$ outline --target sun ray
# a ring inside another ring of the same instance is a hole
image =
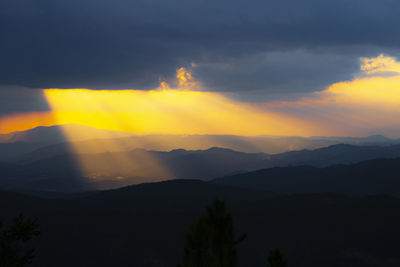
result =
[[[79,124],[101,129],[128,132],[135,134],[182,134],[217,135],[228,134],[252,136],[265,134],[284,135],[294,134],[301,135],[309,135],[314,126],[309,123],[281,114],[261,110],[255,105],[248,103],[239,103],[219,93],[201,91],[197,90],[199,85],[185,69],[181,68],[177,70],[178,88],[171,88],[166,82],[162,82],[159,88],[150,91],[136,90],[100,90],[78,89],[47,89],[43,91],[55,120],[58,125]],[[76,152],[78,161],[85,176],[101,180],[100,172],[104,176],[125,177],[139,169],[141,174],[153,178],[169,179],[174,177],[167,167],[162,165],[159,160],[144,151],[127,153],[113,153],[113,157],[104,156],[108,162],[97,161],[92,157],[79,153],[83,150],[78,143],[71,142],[72,149]],[[99,147],[101,151],[126,151],[124,144],[109,138],[96,140],[95,146]],[[65,136],[69,141],[77,138],[81,133],[73,128],[63,127]]]

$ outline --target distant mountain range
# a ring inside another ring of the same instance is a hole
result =
[[[380,136],[373,136],[364,138],[318,137],[309,138],[261,136],[257,137],[190,135],[186,136],[160,135],[133,136],[129,134],[95,129],[86,126],[67,125],[65,130],[83,132],[76,141],[57,143],[64,137],[59,127],[41,127],[28,131],[7,135],[10,140],[19,141],[12,143],[0,143],[0,188],[11,190],[58,192],[81,192],[87,190],[109,189],[134,184],[174,179],[199,179],[208,181],[220,177],[231,176],[217,181],[229,184],[285,193],[296,192],[348,192],[341,187],[346,182],[338,178],[345,177],[349,181],[353,179],[361,179],[362,172],[349,177],[346,173],[353,172],[352,166],[337,168],[317,169],[339,164],[353,164],[374,159],[389,159],[400,158],[400,144],[396,144],[397,140],[393,140]],[[253,151],[272,150],[284,150],[300,147],[314,147],[337,142],[358,144],[338,144],[316,149],[306,149],[274,154],[232,151],[229,147]],[[167,151],[147,150],[142,147],[159,147],[165,149],[169,147],[192,147],[193,145],[208,148],[191,150],[175,149]],[[378,186],[375,191],[368,187],[364,192],[379,193],[396,193],[397,185],[393,184],[393,192],[386,188],[379,191]],[[388,172],[380,171],[390,185],[396,181],[387,176]],[[285,167],[271,170],[259,171],[256,176],[252,171],[276,167]],[[213,144],[222,144],[229,148],[207,147]],[[397,168],[389,164],[388,169],[397,174]],[[318,177],[332,177],[324,181]],[[311,166],[315,168],[305,167],[293,168],[297,166]],[[372,166],[368,174],[374,174]],[[288,180],[283,185],[278,182]],[[348,191],[356,194],[356,189]],[[371,181],[377,177],[368,177]],[[331,187],[328,181],[334,181]],[[357,181],[358,186],[363,181]],[[249,182],[250,177],[255,181]],[[320,183],[319,187],[314,183]]]
[[[3,162],[0,166],[0,187],[11,189],[23,189],[53,191],[81,191],[93,189],[101,189],[121,187],[125,185],[179,178],[208,180],[225,174],[258,169],[264,167],[264,161],[268,155],[261,153],[245,153],[219,148],[210,148],[212,149],[195,151],[175,150],[169,152],[149,151],[137,149],[133,151],[95,154],[82,154],[78,156],[73,153],[37,159],[31,157],[12,163]]]
[[[340,144],[313,150],[307,150],[293,151],[271,155],[268,158],[266,167],[288,166],[293,165],[307,165],[319,167],[324,167],[336,164],[346,164],[355,163],[367,160],[379,158],[393,158],[400,157],[400,145],[382,146],[370,146],[366,145],[362,146],[358,145]]]
[[[35,243],[37,255],[32,266],[56,266],[60,267],[107,266],[171,267],[182,261],[183,241],[186,230],[216,196],[225,201],[234,218],[236,231],[247,233],[248,237],[238,248],[239,266],[265,267],[269,249],[278,247],[283,251],[290,266],[324,267],[351,266],[367,267],[374,266],[400,266],[400,260],[398,248],[400,216],[400,143],[378,135],[365,138],[293,137],[183,136],[120,136],[116,133],[94,129],[92,134],[82,136],[72,142],[61,142],[64,137],[57,127],[44,127],[13,135],[11,143],[0,143],[0,220],[10,221],[11,217],[21,212],[28,216],[38,217],[42,233]],[[264,153],[259,151],[285,151],[281,153]],[[215,143],[226,148],[214,147]],[[74,125],[69,130],[78,130]],[[179,178],[186,179],[165,181]]]
[[[335,165],[323,168],[318,168],[310,166],[284,167],[279,167],[259,170],[251,172],[218,178],[213,181],[214,183],[239,187],[256,189],[281,194],[300,194],[330,192],[341,194],[356,195],[389,195],[400,196],[400,158],[395,159],[377,159],[349,165]]]
[[[133,136],[133,134],[124,132],[112,131],[94,128],[87,126],[72,124],[68,124],[60,126],[51,126],[47,127],[43,126],[38,127],[25,131],[19,131],[6,134],[0,134],[0,143],[24,142],[29,143],[40,143],[46,145],[64,142],[66,142],[65,131],[73,131],[79,133],[79,135],[70,136],[68,137],[73,139],[68,141],[78,141],[91,139],[110,138],[118,138],[122,137]]]
[[[394,160],[383,161],[387,166],[378,169],[380,162],[371,159],[391,159],[400,158],[400,145],[386,146],[370,146],[334,145],[329,147],[313,150],[295,151],[272,155],[261,153],[246,153],[220,148],[190,151],[180,149],[167,152],[141,150],[137,149],[127,152],[120,152],[77,155],[73,153],[46,157],[44,153],[31,153],[14,162],[6,162],[0,163],[0,188],[11,190],[52,191],[77,192],[86,190],[116,188],[126,185],[174,179],[201,179],[206,181],[225,176],[217,181],[221,183],[283,193],[322,192],[355,193],[382,193],[395,194],[400,191],[397,187],[397,178],[391,176],[398,173],[400,161]],[[336,166],[339,164],[353,164],[349,165]],[[357,185],[354,189],[350,184]],[[361,191],[364,186],[366,191]]]
[[[377,146],[383,146],[395,144],[400,144],[400,140],[396,139],[391,139],[378,135],[363,138],[345,137],[312,137],[308,138],[300,137],[290,137],[260,136],[250,137],[226,135],[134,135],[130,133],[103,130],[79,125],[65,125],[63,126],[40,127],[22,132],[16,132],[8,134],[0,134],[0,160],[9,160],[23,155],[41,148],[36,154],[43,154],[47,156],[64,155],[62,154],[70,153],[72,148],[73,153],[98,153],[130,151],[136,149],[140,149],[160,151],[168,151],[176,149],[197,150],[205,150],[212,147],[221,147],[248,153],[264,153],[273,154],[296,150],[311,149],[315,149],[330,146],[336,144],[345,144]],[[66,138],[65,132],[73,133]]]
[[[39,127],[25,131],[14,132],[6,134],[0,134],[0,160],[10,161],[15,158],[34,151],[41,148],[61,143],[64,148],[63,153],[67,150],[64,149],[71,147],[66,142],[67,139],[64,131],[69,131],[77,133],[68,137],[70,142],[75,142],[100,139],[116,139],[134,135],[128,133],[103,130],[80,125],[65,125],[63,126]]]

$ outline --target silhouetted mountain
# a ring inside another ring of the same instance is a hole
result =
[[[330,147],[313,150],[294,151],[280,154],[270,155],[259,153],[246,153],[220,148],[213,148],[206,150],[187,151],[182,149],[174,150],[169,152],[149,151],[138,149],[127,152],[113,152],[94,154],[81,154],[77,155],[73,153],[55,156],[47,158],[40,149],[33,155],[39,155],[39,160],[32,155],[21,158],[13,170],[3,171],[0,180],[0,188],[5,188],[9,190],[25,190],[29,188],[35,191],[49,190],[54,191],[79,191],[93,189],[106,189],[146,182],[152,182],[173,179],[197,179],[208,180],[226,175],[241,174],[259,169],[281,166],[283,167],[308,165],[322,167],[338,164],[356,163],[367,160],[379,158],[393,158],[400,157],[400,145],[388,146],[369,146],[335,145]],[[297,168],[292,170],[297,173]],[[6,172],[8,177],[4,177]]]
[[[17,157],[15,157],[10,160],[11,162],[15,162],[21,164],[26,164],[40,160],[59,156],[76,154],[68,143],[58,143],[60,144],[56,144],[47,146],[43,146],[37,149],[31,151],[27,153],[21,154]]]
[[[327,147],[313,150],[308,150],[292,151],[280,154],[270,155],[266,168],[267,167],[288,166],[293,165],[308,165],[320,167],[329,166],[335,164],[344,164],[355,163],[372,159],[381,158],[393,158],[400,157],[400,145],[384,146],[358,146],[346,144],[338,144]]]
[[[94,128],[87,126],[72,124],[66,124],[68,125],[56,126],[48,126],[50,127],[41,126],[25,131],[19,131],[6,134],[0,134],[0,143],[22,142],[39,143],[48,145],[62,142],[66,142],[65,131],[73,131],[80,134],[78,135],[68,136],[69,141],[75,141],[91,139],[106,138],[117,138],[131,136],[134,134],[129,133],[99,129]]]
[[[329,166],[333,164],[348,163],[353,163],[376,158],[391,158],[400,157],[400,145],[373,146],[361,145],[338,144],[327,147],[311,150],[301,150],[269,155],[266,159],[265,163],[260,167],[270,167],[296,165]],[[62,143],[61,144],[53,145],[41,148],[14,159],[14,161],[22,163],[27,163],[60,155],[71,154],[77,154],[72,148],[70,144]],[[77,144],[78,146],[90,143],[92,154],[100,154],[104,147],[98,145],[99,140],[92,140]],[[212,163],[215,158],[219,156],[224,157],[223,152],[232,151],[228,149],[223,150],[219,148],[220,153],[208,153],[207,156],[213,155],[214,159],[209,161]],[[180,155],[187,150],[181,149],[173,150],[168,154],[173,155]],[[121,153],[132,153],[129,151],[120,151]],[[262,153],[251,153],[253,154],[262,155]],[[134,151],[141,151],[144,149],[137,149]],[[169,152],[156,152],[160,154]],[[203,156],[201,160],[206,160]],[[190,154],[194,155],[193,150]],[[250,170],[245,168],[244,170]]]
[[[0,160],[4,160],[9,161],[15,159],[15,158],[20,156],[31,152],[43,146],[44,145],[42,145],[38,143],[15,142],[13,143],[0,143]]]
[[[17,153],[16,149],[13,155],[5,158],[0,146],[0,158],[9,159],[30,152],[34,149],[41,147],[43,148],[29,156],[27,154],[27,159],[36,159],[66,154],[70,152],[72,147],[74,153],[97,153],[130,151],[136,149],[140,149],[162,151],[168,151],[179,148],[189,150],[203,150],[213,147],[222,147],[248,153],[280,153],[294,150],[311,149],[315,149],[341,143],[357,145],[380,145],[378,146],[400,143],[399,140],[390,139],[383,136],[373,136],[360,138],[350,137],[311,137],[307,138],[301,137],[259,136],[252,137],[225,135],[134,135],[129,133],[97,129],[86,126],[70,124],[72,125],[44,127],[39,127],[26,131],[7,134],[0,134],[0,143],[22,142],[27,143],[32,143],[36,146],[33,149],[27,144],[23,151]]]
[[[6,178],[6,177],[14,174],[14,170],[19,167],[18,166],[17,164],[14,164],[6,162],[1,162],[0,160],[0,168],[1,178]]]
[[[376,143],[380,142],[384,143],[385,142],[393,142],[393,139],[388,138],[382,135],[372,135],[370,136],[369,136],[365,138],[367,142],[378,142]]]
[[[247,173],[215,179],[214,183],[255,189],[287,194],[292,193],[312,193],[331,192],[351,195],[355,194],[372,195],[377,194],[400,195],[400,158],[395,159],[377,159],[363,162],[351,165],[336,165],[324,168],[318,168],[309,166],[287,167],[279,167],[259,170]]]
[[[91,189],[101,189],[114,188],[139,183],[181,178],[192,179],[209,179],[230,173],[245,170],[255,170],[263,167],[267,155],[260,153],[253,154],[238,152],[227,149],[212,148],[204,151],[197,151],[175,150],[168,152],[137,150],[126,152],[94,154],[85,154],[79,155],[69,154],[33,161],[28,161],[15,165],[14,172],[8,171],[9,175],[0,180],[0,186],[9,190],[25,190],[29,188],[36,191],[48,190],[53,191],[81,191]]]
[[[385,146],[393,144],[400,144],[399,140],[384,138],[379,139],[368,137],[363,138],[339,137],[309,137],[311,138],[297,137],[263,136],[246,137],[248,136],[220,135],[137,135],[130,137],[113,139],[113,141],[110,145],[106,140],[96,140],[97,146],[94,146],[94,140],[81,141],[76,144],[70,144],[75,148],[77,153],[94,153],[124,151],[136,149],[140,149],[162,151],[168,151],[176,149],[195,150],[205,150],[211,147],[220,147],[248,153],[266,153],[270,154],[281,153],[289,151],[307,149],[315,149],[338,144],[369,145],[374,146]]]
[[[0,134],[0,142],[2,143],[23,142],[28,143],[26,142],[37,143],[44,143],[48,144],[61,142],[65,141],[65,138],[60,127],[61,126],[53,126],[49,127],[41,126],[29,130],[12,132],[7,134]]]
[[[377,143],[390,143],[397,142],[400,140],[392,139],[388,138],[382,135],[370,135],[372,136],[362,137],[333,137],[335,136],[330,137],[320,136],[316,136],[310,137],[310,139],[317,140],[328,140],[333,142],[349,144],[356,144]]]
[[[400,261],[398,242],[400,238],[400,199],[389,197],[350,197],[328,194],[276,196],[257,190],[249,190],[191,180],[179,180],[152,184],[146,184],[109,191],[93,193],[87,196],[64,199],[43,199],[4,192],[0,192],[0,208],[3,219],[7,219],[22,211],[27,216],[38,216],[41,234],[36,241],[37,255],[32,266],[49,267],[85,266],[112,267],[136,266],[141,267],[172,267],[182,260],[184,234],[191,223],[204,211],[204,207],[217,196],[226,201],[228,210],[233,213],[236,232],[246,232],[248,237],[238,248],[239,267],[265,267],[269,249],[278,247],[283,251],[290,266],[303,267],[328,267],[351,266],[363,267],[378,266],[399,266]]]
[[[49,155],[52,156],[59,155],[71,152],[71,146],[64,142],[67,141],[76,142],[84,140],[90,140],[102,138],[111,139],[132,136],[132,134],[128,133],[104,130],[80,125],[70,125],[43,127],[38,127],[30,130],[14,132],[7,134],[0,134],[0,160],[13,161],[18,157],[27,154],[27,158],[31,152],[36,160],[40,159]],[[65,134],[65,130],[77,133],[66,138]],[[59,147],[55,145],[56,149],[52,149],[52,145],[61,143]],[[48,147],[50,147],[43,150],[40,148]],[[38,149],[40,149],[36,152],[32,152]],[[100,152],[104,152],[102,149]]]

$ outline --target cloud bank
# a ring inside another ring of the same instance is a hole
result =
[[[357,70],[358,58],[362,56],[375,56],[382,52],[398,55],[400,40],[398,33],[400,2],[388,0],[377,1],[373,0],[335,1],[305,0],[264,1],[256,0],[232,0],[226,1],[196,0],[140,0],[134,1],[82,0],[3,0],[0,4],[0,50],[2,54],[0,65],[0,85],[6,86],[13,85],[34,88],[155,89],[161,79],[173,83],[176,68],[182,67],[189,68],[193,62],[198,65],[191,72],[197,79],[202,81],[206,90],[245,93],[256,91],[287,94],[320,90],[334,82],[351,79],[351,74]]]
[[[375,58],[361,58],[360,74],[351,80],[334,83],[322,91],[317,91],[296,101],[247,102],[235,100],[217,92],[206,92],[201,90],[202,82],[195,79],[184,67],[177,70],[175,88],[163,80],[157,90],[99,90],[77,89],[47,89],[43,91],[51,110],[46,112],[19,114],[0,119],[0,132],[29,129],[35,126],[48,125],[79,124],[103,129],[130,132],[137,134],[228,134],[252,136],[257,135],[286,135],[309,136],[323,135],[348,136],[363,136],[375,134],[384,134],[391,137],[399,137],[400,127],[400,67],[400,63],[393,57],[382,55]]]

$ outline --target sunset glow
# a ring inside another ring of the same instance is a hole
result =
[[[388,129],[389,134],[400,125],[397,119],[400,115],[400,64],[393,58],[381,55],[375,58],[362,58],[360,68],[363,75],[352,80],[335,83],[324,90],[292,102],[278,101],[259,103],[249,103],[237,101],[217,92],[201,91],[201,83],[194,80],[190,72],[183,68],[177,70],[177,88],[172,88],[164,81],[160,83],[160,87],[151,91],[139,90],[100,90],[78,89],[46,89],[42,91],[52,111],[20,114],[0,118],[0,133],[25,130],[38,126],[78,124],[95,128],[139,134],[225,134],[251,136],[260,135],[292,135],[301,136],[324,135],[363,135],[377,132],[381,129]]]
[[[400,114],[400,64],[392,58],[381,56],[376,58],[364,59],[361,60],[362,64],[360,68],[365,74],[375,74],[371,76],[360,77],[350,81],[340,82],[333,84],[321,92],[317,92],[312,95],[293,102],[283,102],[265,103],[266,107],[275,111],[293,114],[313,122],[319,125],[324,125],[325,129],[329,128],[330,135],[356,135],[384,134],[390,136],[397,137],[397,133],[400,128],[400,124],[399,120]],[[377,75],[378,72],[383,75]]]
[[[245,135],[276,134],[287,135],[293,133],[304,136],[309,134],[306,129],[297,127],[296,121],[285,116],[258,110],[249,104],[243,103],[236,103],[220,94],[207,92],[175,90],[136,91],[132,90],[117,91],[113,90],[105,91],[98,91],[81,89],[65,90],[50,89],[45,91],[45,96],[53,110],[54,115],[58,124],[80,124],[102,129],[130,132],[138,134],[160,133],[173,134],[226,134]]]
[[[5,134],[17,131],[23,131],[31,129],[40,126],[49,126],[56,125],[57,121],[52,111],[45,112],[37,112],[21,113],[0,117],[0,134]]]
[[[182,68],[177,70],[177,77],[179,88],[171,89],[167,83],[162,82],[159,89],[149,91],[137,90],[48,89],[44,90],[44,94],[52,111],[57,125],[61,125],[65,136],[67,140],[73,140],[84,134],[79,129],[62,126],[70,124],[78,124],[100,129],[127,132],[135,134],[198,134],[211,135],[228,134],[252,136],[265,134],[284,135],[309,135],[314,127],[309,123],[281,114],[266,111],[251,104],[234,101],[218,93],[188,90],[197,88],[200,84],[194,81],[191,75]],[[99,162],[79,153],[83,148],[78,144],[71,142],[71,147],[78,155],[77,160],[85,177],[101,179],[98,174],[99,166],[108,166],[101,172],[116,177],[124,177],[125,173],[129,173],[133,171],[123,171],[127,168],[143,168],[146,164],[148,173],[142,175],[149,177],[156,177],[166,179],[174,177],[166,166],[162,166],[158,161],[146,153],[136,154],[132,157],[126,155],[109,157],[107,162]],[[95,146],[102,151],[123,151],[125,144],[114,140],[111,136],[96,141]],[[95,151],[95,148],[84,147],[84,151]]]

